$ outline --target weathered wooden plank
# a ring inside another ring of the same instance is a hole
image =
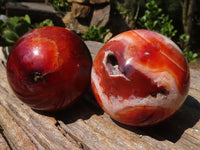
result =
[[[12,148],[17,149],[68,149],[72,147],[75,149],[79,149],[79,147],[74,140],[68,137],[63,135],[57,127],[56,125],[57,121],[52,117],[46,116],[35,112],[31,109],[25,105],[16,98],[13,98],[6,94],[7,93],[0,88],[0,109],[1,110],[0,117],[0,124],[3,129],[4,134],[8,140],[9,144],[12,145]]]
[[[6,76],[5,65],[5,59],[0,57],[0,132],[1,130],[0,139],[0,149],[73,149],[96,150],[108,149],[121,150],[130,150],[134,149],[147,150],[155,149],[166,150],[186,150],[191,149],[196,150],[200,150],[200,89],[200,72],[193,69],[191,69],[191,87],[189,93],[189,95],[180,110],[173,116],[164,122],[151,127],[139,128],[123,125],[113,120],[105,113],[102,110],[97,103],[92,93],[91,89],[73,106],[63,111],[54,113],[46,113],[33,110],[20,101],[13,93],[8,84]],[[98,51],[102,47],[102,43],[86,42],[94,59]]]
[[[102,149],[115,149],[122,150],[127,149],[125,150],[139,149],[144,150],[148,149],[151,150],[156,150],[157,148],[148,143],[145,142],[141,140],[139,136],[137,135],[132,134],[132,136],[128,137],[125,132],[110,124],[105,122],[100,116],[94,115],[89,119],[87,120],[80,120],[80,119],[73,123],[66,126],[63,122],[59,122],[63,129],[64,128],[66,132],[76,136],[77,140],[81,142],[81,143],[85,143],[85,147],[89,149],[99,150]]]
[[[93,61],[98,52],[103,46],[103,43],[92,41],[86,41],[85,43],[89,49],[92,57],[93,59]]]
[[[3,129],[1,126],[1,131],[2,129],[0,136],[0,149],[3,150],[9,150],[11,148],[8,144],[5,137],[4,137],[3,133]]]
[[[13,149],[36,149],[35,145],[32,142],[19,126],[8,113],[4,107],[0,106],[1,113],[0,114],[0,122],[1,126],[3,129],[4,134],[7,138],[9,143]]]

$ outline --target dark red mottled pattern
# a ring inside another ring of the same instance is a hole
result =
[[[31,31],[26,34],[19,39],[14,46],[8,60],[7,67],[7,74],[8,80],[12,88],[15,92],[18,97],[24,102],[30,106],[36,109],[45,110],[56,110],[63,109],[67,106],[72,103],[78,98],[86,91],[90,84],[90,73],[91,69],[92,61],[90,54],[86,46],[79,37],[70,31],[63,28],[57,27],[42,27]],[[34,72],[38,72],[43,75],[43,79],[34,82],[30,75],[30,74]]]

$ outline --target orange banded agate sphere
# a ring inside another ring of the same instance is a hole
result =
[[[181,106],[187,97],[190,81],[190,76],[188,64],[183,54],[178,46],[168,38],[156,32],[140,29],[142,30],[133,30],[121,33],[113,38],[104,45],[98,53],[94,61],[92,69],[91,78],[92,88],[97,101],[104,111],[114,119],[124,124],[135,126],[147,126],[156,124],[172,116]]]

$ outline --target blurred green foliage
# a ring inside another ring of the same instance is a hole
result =
[[[4,21],[0,20],[0,31],[1,37],[4,42],[3,44],[6,46],[12,46],[19,38],[21,36],[27,32],[34,28],[45,26],[53,26],[53,24],[52,20],[47,19],[39,23],[36,23],[32,24],[31,21],[30,17],[27,15],[23,16],[25,17],[16,17],[18,16],[8,18],[6,21]]]
[[[89,40],[101,42],[105,42],[104,41],[105,36],[111,31],[108,29],[104,29],[104,27],[100,26],[101,27],[91,26],[88,31],[87,31],[82,35],[82,39],[85,40]]]
[[[68,2],[66,1],[68,0],[49,0],[49,1],[53,6],[56,11],[65,11],[63,12],[70,11],[71,10],[71,6],[72,4]]]
[[[166,36],[171,39],[176,35],[177,31],[174,27],[172,23],[172,19],[169,18],[169,15],[166,15],[163,13],[161,8],[159,8],[155,1],[156,0],[152,0],[147,3],[146,4],[146,9],[144,15],[139,19],[138,23],[140,28],[144,28],[150,30],[160,33]],[[198,57],[198,54],[188,50],[188,46],[190,46],[186,44],[188,43],[190,38],[189,35],[183,34],[181,34],[178,39],[177,43],[183,51],[184,56],[185,56],[189,63],[194,62],[195,62],[197,57]]]
[[[124,17],[127,22],[127,23],[131,20],[137,20],[137,18],[138,18],[140,11],[141,13],[144,8],[145,4],[145,0],[138,0],[140,1],[136,0],[115,0],[111,1],[112,5],[115,5],[116,8],[120,14]]]
[[[198,54],[192,51],[188,50],[189,45],[188,44],[190,38],[189,35],[183,34],[181,35],[180,35],[178,43],[181,48],[183,51],[184,56],[185,56],[189,63],[192,63],[196,61],[198,56]]]
[[[197,61],[198,54],[194,52],[186,50],[185,48],[183,51],[183,53],[185,57],[189,63],[192,63]]]
[[[175,30],[173,25],[172,23],[172,19],[169,18],[169,16],[162,13],[162,9],[158,7],[158,6],[154,0],[152,0],[147,3],[146,4],[146,9],[144,15],[140,18],[138,24],[139,22],[140,27],[143,28],[154,31],[158,32],[166,36],[171,39],[172,38],[176,35],[177,31],[178,30]]]

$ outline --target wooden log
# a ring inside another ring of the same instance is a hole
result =
[[[0,57],[0,136],[0,149],[27,149],[25,150],[34,149],[68,149],[100,150],[104,149],[121,150],[131,150],[135,149],[144,150],[176,150],[196,150],[200,149],[200,99],[200,72],[190,68],[191,78],[191,84],[189,94],[184,104],[176,114],[167,120],[157,125],[151,127],[139,128],[123,125],[113,120],[100,108],[92,94],[91,89],[74,105],[67,109],[59,112],[50,113],[33,110],[18,99],[9,87],[6,76],[5,59]],[[86,43],[90,50],[94,60],[94,58],[98,51],[103,46],[101,43],[91,42],[86,42]]]

